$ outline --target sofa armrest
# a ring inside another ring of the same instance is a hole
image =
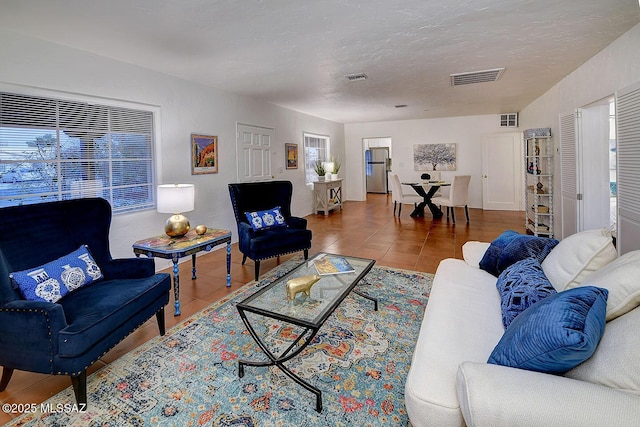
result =
[[[52,360],[52,355],[57,353],[57,342],[51,338],[57,336],[59,331],[67,327],[67,323],[63,308],[60,304],[39,301],[15,300],[0,307],[0,365],[10,367],[41,372],[51,372]]]
[[[640,417],[640,396],[624,392],[601,385],[559,376],[476,362],[465,362],[460,365],[457,375],[457,392],[460,405],[467,426],[564,426],[571,425],[592,426],[615,425],[633,425]]]
[[[307,228],[307,220],[304,218],[296,217],[292,216],[287,219],[287,225],[292,228],[297,229],[301,229],[303,230]]]
[[[104,264],[100,265],[105,280],[118,279],[131,279],[151,277],[155,272],[155,263],[153,258],[122,258],[120,259],[113,259]]]
[[[479,268],[479,264],[490,245],[490,243],[477,241],[469,241],[464,244],[462,248],[463,258],[468,265],[472,267]]]

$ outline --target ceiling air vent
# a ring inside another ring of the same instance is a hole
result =
[[[507,113],[505,114],[500,114],[500,127],[518,127],[518,113]]]
[[[506,68],[498,68],[496,69],[486,70],[482,71],[459,73],[450,75],[451,79],[451,86],[457,86],[462,85],[497,81],[501,76],[505,69]]]
[[[351,74],[344,76],[350,81],[358,81],[365,80],[367,79],[367,75],[364,73],[354,73],[356,74]]]

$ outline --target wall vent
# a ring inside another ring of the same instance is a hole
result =
[[[518,127],[518,113],[507,113],[505,114],[500,114],[500,127]]]
[[[451,85],[455,86],[487,82],[493,82],[498,80],[501,76],[505,69],[506,68],[496,68],[498,69],[485,70],[481,71],[460,73],[450,75],[451,81]]]
[[[344,76],[350,81],[358,81],[365,80],[367,79],[367,75],[364,73],[354,73],[356,74],[351,74]]]

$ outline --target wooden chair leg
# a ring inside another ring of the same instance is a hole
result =
[[[247,258],[247,255],[243,254],[242,265],[244,265]]]
[[[398,212],[398,216],[399,218],[401,214],[402,204],[402,203],[399,203]]]
[[[160,336],[164,336],[166,331],[165,326],[164,306],[156,313],[156,317],[159,329]]]
[[[304,249],[304,259],[307,260],[308,260],[309,249],[308,251],[308,249]]]
[[[87,379],[86,370],[76,376],[71,376],[71,379],[77,403],[80,404],[87,404],[87,394],[86,381]]]
[[[258,281],[259,277],[260,261],[255,260],[255,281]]]
[[[469,214],[468,207],[469,206],[465,205],[465,211],[467,223],[471,222],[469,220]]]
[[[396,209],[397,201],[394,201],[393,210],[393,214],[395,217],[396,211]]]
[[[0,381],[0,392],[4,391],[6,388],[12,376],[14,369],[5,367],[3,367],[2,377]]]
[[[451,208],[451,216],[453,224],[455,224],[455,209],[453,206],[449,208]]]

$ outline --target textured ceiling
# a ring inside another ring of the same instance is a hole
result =
[[[0,27],[141,66],[213,87],[262,99],[274,104],[343,123],[517,112],[640,21],[638,0],[253,0],[0,0]],[[498,81],[451,87],[450,74],[500,68],[507,68]],[[349,82],[344,75],[365,72],[368,80]],[[405,103],[406,109],[393,107]]]

